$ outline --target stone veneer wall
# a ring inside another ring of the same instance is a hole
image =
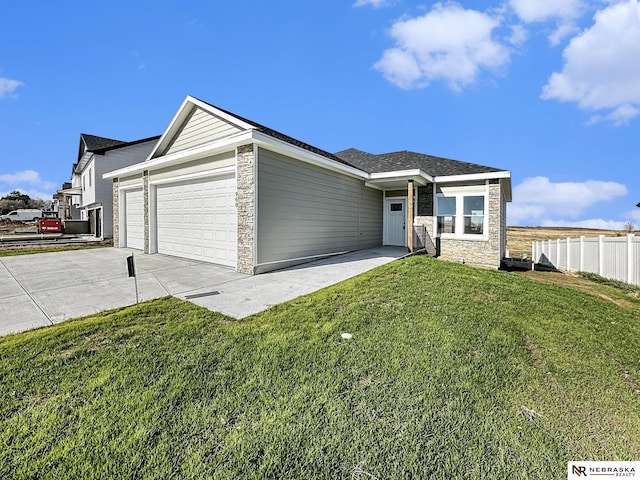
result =
[[[430,236],[435,235],[434,224],[434,209],[433,186],[429,185],[425,187],[418,187],[417,212],[416,211],[415,222],[416,225],[423,225],[427,227],[427,231]]]
[[[504,200],[498,180],[491,180],[489,186],[488,226],[488,240],[480,239],[466,239],[462,240],[445,238],[441,238],[441,258],[459,262],[463,260],[468,264],[492,268],[499,268],[504,246],[502,242],[505,235],[503,221]]]
[[[507,234],[507,212],[506,201],[504,191],[501,187],[500,190],[500,224],[501,238],[500,236],[501,243],[500,260],[506,256]]]
[[[119,247],[119,186],[119,182],[117,178],[114,178],[112,186],[113,192],[112,199],[113,197],[113,246],[117,248]]]
[[[255,163],[257,160],[254,154],[254,144],[238,146],[237,151],[237,191],[236,195],[237,213],[237,271],[241,273],[250,274],[254,274],[254,260],[253,256],[254,250],[255,186]]]
[[[428,254],[435,256],[436,254],[435,241],[435,223],[434,210],[433,185],[428,185],[424,187],[418,187],[417,209],[414,221],[415,226],[425,226],[427,235],[425,247]]]
[[[148,254],[149,252],[150,221],[149,218],[149,174],[146,169],[143,173],[143,198],[144,218],[143,222],[144,228],[144,253]]]

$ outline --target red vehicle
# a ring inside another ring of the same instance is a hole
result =
[[[43,218],[38,220],[38,233],[63,233],[63,225],[61,219],[57,217],[54,212],[43,212]]]

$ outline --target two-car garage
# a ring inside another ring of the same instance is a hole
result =
[[[150,218],[149,246],[151,252],[155,251],[159,253],[235,267],[237,246],[237,211],[235,202],[236,188],[235,176],[231,173],[223,176],[207,177],[168,183],[162,182],[149,184],[149,198],[155,208],[149,208]],[[123,225],[125,230],[121,238],[128,248],[144,249],[144,197],[142,188],[135,188],[123,191],[124,220]]]

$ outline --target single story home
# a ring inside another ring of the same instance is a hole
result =
[[[398,245],[412,251],[423,249],[444,258],[498,269],[505,252],[506,238],[506,203],[511,201],[511,176],[510,171],[405,151],[376,155],[353,149],[332,154],[188,95],[146,160],[105,174],[113,183],[113,226],[115,246],[139,249],[149,254],[160,253],[226,265],[242,273],[255,274],[313,260],[325,256],[383,245]]]

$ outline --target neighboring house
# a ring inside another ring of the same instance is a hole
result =
[[[63,220],[80,220],[80,213],[74,204],[74,195],[79,194],[81,190],[77,189],[74,189],[71,182],[65,182],[62,186],[53,196],[52,207],[52,211],[56,212],[59,218]]]
[[[332,154],[192,97],[187,96],[152,152],[144,162],[109,172],[103,176],[113,181],[114,215],[114,245],[222,264],[244,273],[255,274],[339,253],[383,245],[401,245],[412,251],[423,248],[444,258],[498,268],[506,246],[506,202],[511,201],[511,180],[509,171],[409,152],[375,155],[353,149]]]
[[[111,182],[102,178],[103,173],[116,169],[141,162],[148,156],[160,137],[159,136],[128,142],[85,134],[81,134],[77,163],[73,165],[71,188],[66,191],[72,192],[72,204],[79,212],[79,219],[89,221],[89,233],[100,238],[111,238],[113,234],[113,203]]]

